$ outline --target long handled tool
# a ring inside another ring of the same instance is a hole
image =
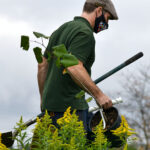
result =
[[[141,52],[137,54],[126,61],[120,65],[108,72],[99,78],[94,81],[95,83],[96,84],[102,81],[116,72],[120,70],[130,64],[137,60],[143,56],[143,53]],[[2,133],[1,137],[2,141],[2,143],[8,147],[11,147],[13,145],[14,141],[14,137],[16,137],[18,133],[18,131],[16,130],[14,131],[13,131]],[[38,117],[42,117],[44,114],[45,113],[41,113],[35,117],[24,123],[24,126],[28,127],[29,126],[35,123],[36,122],[36,118]],[[98,107],[97,109],[99,109]]]

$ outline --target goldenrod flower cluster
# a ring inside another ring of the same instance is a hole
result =
[[[1,143],[1,132],[0,135],[0,150],[8,150],[8,149],[5,145]]]
[[[36,147],[36,149],[44,149],[44,147],[46,147],[50,141],[51,138],[52,140],[54,135],[54,138],[57,134],[57,131],[55,126],[52,123],[52,121],[47,111],[46,112],[43,118],[40,118],[42,119],[37,118],[37,123],[33,131],[34,133],[32,141],[31,147]]]
[[[101,121],[96,127],[93,132],[94,132],[96,136],[94,141],[93,144],[96,150],[97,149],[103,149],[104,147],[109,145],[109,143],[104,133],[105,133],[105,130],[103,128],[103,124],[102,119]]]
[[[85,149],[86,139],[85,133],[83,125],[83,122],[78,120],[78,116],[76,115],[76,111],[73,111],[72,115],[71,112],[71,107],[69,107],[64,114],[63,117],[57,120],[58,125],[60,126],[59,133],[64,144],[66,144],[67,148],[70,149]]]
[[[121,122],[120,127],[115,130],[111,130],[112,133],[117,136],[120,137],[120,138],[123,142],[125,146],[124,145],[124,150],[127,150],[127,145],[128,147],[127,141],[128,137],[134,134],[136,134],[136,132],[134,132],[135,130],[129,127],[128,123],[124,116],[121,116],[122,121]]]
[[[61,118],[57,120],[57,122],[60,127],[58,128],[53,125],[50,117],[47,112],[46,112],[45,116],[41,119],[38,118],[36,127],[34,131],[34,135],[32,143],[32,147],[36,148],[36,150],[46,149],[51,150],[57,149],[57,150],[61,149],[70,150],[78,150],[76,149],[84,150],[85,148],[86,140],[84,128],[82,122],[78,120],[78,118],[75,113],[75,110],[71,115],[71,107],[69,107],[64,114],[65,115]]]
[[[64,123],[69,123],[70,122],[72,118],[71,111],[71,107],[68,107],[68,108],[64,114],[65,115],[61,118],[57,120],[57,122],[60,126],[61,125]]]
[[[136,132],[134,132],[135,130],[129,127],[128,123],[124,116],[121,116],[122,121],[121,122],[120,127],[115,130],[111,130],[112,133],[117,136],[124,137],[124,136],[128,137],[134,134],[136,134]]]
[[[86,134],[84,129],[83,122],[78,120],[78,116],[76,115],[76,111],[73,111],[73,113],[71,113],[71,107],[69,107],[64,114],[63,117],[57,120],[59,127],[57,127],[52,124],[52,120],[48,113],[46,112],[44,116],[40,120],[38,117],[37,122],[37,124],[34,130],[34,135],[32,140],[31,149],[42,150],[86,150],[84,149],[91,150],[107,150],[110,145],[109,141],[105,135],[105,130],[103,130],[103,125],[102,121],[97,125],[93,131],[95,135],[95,139],[91,143],[87,143]],[[127,142],[127,138],[133,134],[135,134],[134,129],[130,128],[124,116],[122,116],[122,121],[119,128],[116,129],[111,131],[114,135],[118,136],[123,141],[124,145],[124,150],[127,150],[128,145]],[[22,141],[19,141],[23,144],[21,146],[24,150],[28,143],[26,141],[25,144],[22,137],[26,136],[26,134],[19,134]],[[5,145],[1,143],[1,132],[0,134],[0,150],[9,150]],[[19,126],[23,127],[22,124],[22,117],[19,124]],[[21,129],[17,131],[21,132]]]

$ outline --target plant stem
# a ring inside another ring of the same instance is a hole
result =
[[[30,42],[33,42],[41,45],[45,48],[46,48],[44,44],[42,43],[44,42],[41,43],[37,41],[30,40]]]

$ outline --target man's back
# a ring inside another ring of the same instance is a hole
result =
[[[91,67],[94,61],[95,57],[95,41],[93,35],[93,30],[87,20],[81,17],[75,17],[74,21],[69,22],[64,24],[53,33],[51,37],[46,51],[44,56],[47,58],[47,56],[46,52],[48,51],[52,51],[52,47],[60,44],[64,44],[69,52],[76,56],[79,60],[83,62],[84,66],[90,75],[91,73]],[[86,104],[84,97],[80,98],[82,99],[76,99],[75,95],[81,90],[79,86],[74,82],[68,74],[63,75],[62,73],[64,68],[62,67],[58,68],[56,65],[56,59],[53,58],[49,63],[49,67],[43,93],[43,102],[42,106],[43,110],[47,109],[48,111],[63,112],[70,106],[73,108],[71,109],[84,110],[88,108],[87,102]]]

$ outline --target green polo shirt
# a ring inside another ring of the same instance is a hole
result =
[[[59,27],[51,36],[49,43],[43,57],[47,58],[47,54],[46,51],[52,51],[52,47],[60,44],[64,44],[69,52],[70,52],[74,55],[81,61],[82,61],[84,66],[89,74],[90,76],[91,74],[91,68],[93,63],[95,59],[95,40],[93,34],[93,30],[87,20],[81,17],[75,17],[73,21],[68,22]],[[49,63],[48,71],[44,87],[42,109],[45,110],[56,112],[64,112],[70,105],[72,109],[83,110],[88,109],[88,105],[86,101],[84,96],[80,99],[76,99],[75,95],[81,91],[81,89],[72,79],[69,74],[62,75],[64,74],[62,73],[64,69],[63,67],[59,68],[56,65],[56,61],[55,59],[51,59]]]

